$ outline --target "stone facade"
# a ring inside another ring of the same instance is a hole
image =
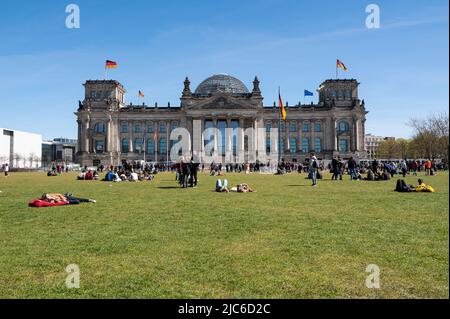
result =
[[[284,160],[296,162],[302,161],[314,150],[319,159],[330,159],[338,153],[344,158],[354,157],[365,158],[366,154],[364,145],[366,113],[364,102],[358,99],[358,84],[357,80],[328,80],[322,83],[318,90],[319,100],[317,104],[286,106],[287,117],[286,121],[279,121],[279,109],[276,105],[264,106],[258,78],[255,78],[251,93],[241,81],[228,75],[215,75],[202,82],[194,92],[191,91],[189,78],[185,79],[180,106],[175,107],[170,105],[165,107],[125,104],[125,88],[115,80],[89,81],[85,83],[85,99],[79,102],[79,107],[76,113],[78,125],[78,162],[83,165],[111,164],[116,165],[123,160],[145,160],[149,162],[169,162],[169,151],[174,142],[169,137],[172,130],[178,127],[186,128],[192,134],[194,121],[201,124],[202,129],[214,127],[222,131],[231,128],[238,132],[237,128],[248,128],[269,130],[276,129],[281,132],[281,156]],[[223,138],[222,148],[235,154],[247,149],[248,142],[243,134],[234,133],[231,137]],[[268,151],[278,142],[270,141],[268,132],[264,138],[255,134],[255,143]],[[198,143],[203,150],[208,140],[202,134],[201,141],[191,140],[192,145]],[[235,162],[234,156],[229,162]]]

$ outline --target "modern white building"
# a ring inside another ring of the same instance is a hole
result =
[[[42,151],[42,135],[4,128],[0,128],[0,167],[4,164],[8,164],[12,168],[37,168],[41,167]]]
[[[372,159],[377,158],[377,152],[379,147],[384,141],[389,140],[395,140],[395,137],[391,137],[377,136],[370,134],[366,134],[365,137],[365,149],[368,153],[369,159]]]

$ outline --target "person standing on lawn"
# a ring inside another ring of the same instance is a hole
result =
[[[311,159],[309,165],[309,170],[310,176],[312,180],[312,186],[315,187],[317,186],[317,173],[319,166],[319,164],[317,158],[314,154],[315,153],[311,153]]]
[[[357,176],[356,172],[357,164],[353,157],[351,157],[348,162],[348,168],[351,179],[352,180],[357,180]]]
[[[9,164],[7,163],[5,164],[4,165],[4,169],[3,167],[5,177],[8,177],[9,175]]]

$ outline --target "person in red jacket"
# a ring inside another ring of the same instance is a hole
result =
[[[89,170],[85,175],[85,180],[93,180],[94,178],[94,176],[91,170]]]

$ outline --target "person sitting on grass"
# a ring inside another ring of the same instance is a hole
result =
[[[111,169],[106,175],[104,179],[104,181],[110,182],[115,180],[115,174]]]
[[[373,171],[371,170],[373,169],[368,169],[367,176],[366,180],[369,181],[375,181],[375,175]]]
[[[135,172],[131,172],[129,179],[130,182],[138,182],[139,180],[138,174]]]
[[[218,179],[216,182],[216,192],[223,192],[228,193],[231,191],[228,188],[228,180],[226,179],[224,179],[223,184],[221,179]]]
[[[92,171],[91,170],[87,170],[89,171],[85,174],[84,179],[87,180],[92,180],[94,179],[94,175]]]
[[[52,177],[57,176],[57,173],[56,173],[52,171],[48,171],[47,175],[48,177]]]
[[[87,175],[83,172],[79,172],[81,173],[77,176],[77,180],[85,180],[85,175]]]

